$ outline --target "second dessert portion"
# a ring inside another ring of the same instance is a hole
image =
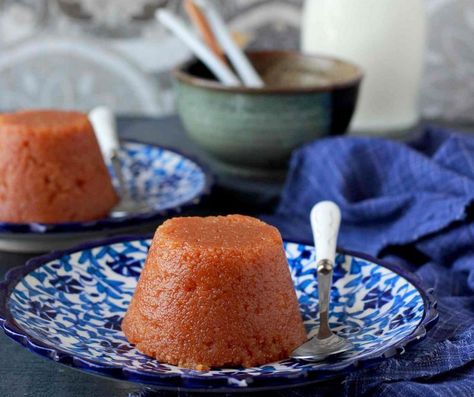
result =
[[[55,223],[85,221],[103,218],[119,200],[114,189],[93,130],[86,114],[75,112],[40,110],[38,111],[26,111],[8,114],[0,114],[0,221],[17,223],[30,222]]]
[[[205,369],[212,367],[256,366],[285,358],[298,346],[306,340],[306,335],[280,235],[277,229],[254,218],[238,215],[223,217],[191,217],[175,218],[167,221],[157,229],[143,270],[129,308],[122,324],[122,328],[128,340],[144,353],[164,362],[190,368]]]

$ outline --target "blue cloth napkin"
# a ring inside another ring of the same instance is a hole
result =
[[[376,138],[354,137],[329,138],[308,144],[293,154],[289,174],[280,203],[274,215],[265,217],[266,221],[277,226],[286,239],[311,242],[312,238],[308,220],[311,207],[319,200],[333,200],[341,207],[343,220],[339,241],[340,247],[365,252],[395,262],[417,273],[428,287],[434,287],[438,296],[440,320],[424,341],[408,350],[404,355],[386,360],[375,367],[354,372],[342,382],[304,392],[295,390],[293,395],[400,396],[474,396],[474,137],[460,134],[429,126],[418,139],[408,144]]]

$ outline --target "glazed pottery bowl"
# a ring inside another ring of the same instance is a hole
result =
[[[358,67],[342,60],[287,51],[259,51],[247,53],[249,58],[266,84],[264,88],[228,87],[216,81],[206,67],[198,61],[192,61],[175,69],[178,111],[184,125],[191,138],[218,162],[228,172],[252,176],[267,176],[284,170],[292,150],[304,143],[316,138],[345,133],[355,109],[362,72]]]

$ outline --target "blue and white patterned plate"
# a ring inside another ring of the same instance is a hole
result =
[[[120,325],[134,290],[151,240],[135,238],[112,238],[103,242],[89,244],[78,248],[33,259],[26,266],[14,269],[7,274],[6,281],[0,285],[0,317],[5,333],[32,351],[64,364],[119,379],[151,384],[164,388],[224,391],[258,390],[296,385],[323,380],[352,370],[355,365],[367,364],[402,351],[408,344],[424,337],[427,327],[435,322],[437,314],[433,297],[423,289],[414,275],[361,254],[342,252],[338,253],[333,286],[330,322],[334,330],[354,342],[354,350],[331,360],[315,364],[300,362],[289,359],[253,368],[219,369],[201,372],[162,363],[143,355],[126,341]],[[317,290],[313,247],[286,241],[285,248],[305,323],[310,336],[317,328]]]
[[[146,222],[176,213],[185,207],[199,203],[202,196],[209,193],[212,182],[212,178],[209,172],[196,161],[173,150],[150,144],[127,141],[123,141],[121,149],[121,160],[124,176],[132,198],[146,202],[150,208],[149,212],[117,218],[108,217],[94,221],[52,224],[36,223],[12,223],[0,222],[0,237],[12,235],[46,235],[93,231],[107,229],[122,228],[128,225],[134,225]],[[115,176],[112,181],[117,185]]]

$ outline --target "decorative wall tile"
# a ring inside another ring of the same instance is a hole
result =
[[[426,57],[426,65],[422,93],[422,107],[424,114],[428,117],[440,117],[453,120],[474,120],[474,2],[470,0],[429,0],[427,4],[429,19],[429,36]]]
[[[172,67],[190,57],[189,51],[155,22],[153,15],[157,8],[166,7],[181,13],[180,0],[0,0],[0,109],[53,106],[87,109],[98,103],[106,103],[125,113],[165,114],[174,111],[171,77],[168,72]],[[429,29],[421,104],[424,116],[451,119],[474,120],[474,2],[470,0],[426,0]],[[215,0],[233,30],[244,32],[249,39],[249,48],[298,48],[302,0]],[[70,51],[63,46],[70,42]]]

